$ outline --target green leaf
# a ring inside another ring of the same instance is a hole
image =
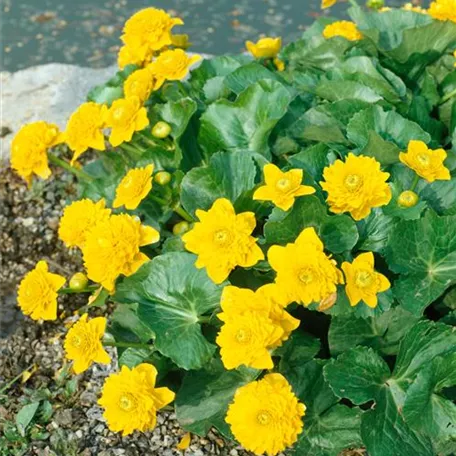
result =
[[[390,375],[390,371],[388,366],[384,360],[372,349],[367,347],[357,347],[339,355],[337,359],[327,364],[324,369],[324,374],[332,389],[338,397],[344,397],[349,399],[355,404],[360,405],[376,398],[378,393]]]
[[[292,450],[292,454],[299,456],[309,455],[316,456],[338,456],[341,451],[347,448],[361,446],[361,440],[359,435],[360,411],[337,404],[337,399],[329,387],[323,376],[324,361],[320,360],[305,361],[309,358],[304,352],[304,357],[299,362],[299,356],[294,357],[291,364],[282,361],[280,370],[290,383],[294,392],[306,406],[306,414],[304,418],[304,428],[298,438],[298,442]]]
[[[347,80],[343,81],[323,81],[316,87],[316,94],[323,99],[331,101],[338,101],[346,99],[350,99],[370,103],[375,103],[383,100],[383,97],[369,87],[359,82]]]
[[[419,371],[429,365],[435,357],[453,355],[456,351],[456,331],[451,327],[441,323],[436,323],[429,321],[421,321],[414,326],[407,334],[401,343],[400,349],[393,374],[400,386],[407,387],[418,374]]]
[[[262,65],[257,62],[252,62],[238,68],[224,78],[224,85],[233,92],[238,95],[253,84],[261,80],[272,80],[284,83],[284,80],[279,76],[277,72],[273,72],[269,70],[263,65]]]
[[[123,98],[124,95],[122,86],[112,86],[104,85],[102,86],[98,86],[90,90],[87,97],[88,101],[94,102],[100,104],[106,104],[109,108],[114,101],[118,99]]]
[[[268,244],[284,244],[292,242],[296,239],[302,230],[307,227],[314,227],[317,233],[321,237],[326,249],[334,253],[340,253],[344,251],[349,250],[355,245],[358,239],[358,233],[354,221],[349,217],[345,215],[339,215],[331,216],[327,215],[326,208],[315,196],[307,196],[296,199],[293,208],[288,213],[275,207],[264,228],[265,237]]]
[[[149,154],[148,158],[152,159],[156,167],[164,168],[175,168],[179,167],[181,160],[186,153],[193,153],[193,149],[187,151],[186,143],[181,139],[185,132],[193,115],[197,111],[197,106],[195,101],[188,97],[174,101],[170,101],[165,104],[154,105],[154,109],[159,119],[168,123],[171,127],[171,135],[176,146],[175,151],[166,150],[162,148],[154,148]],[[190,157],[198,162],[198,157]]]
[[[37,401],[39,402],[34,402],[26,405],[21,408],[17,414],[15,420],[17,428],[22,437],[25,437],[25,433],[27,428],[33,419],[41,402]]]
[[[371,211],[368,217],[358,222],[357,225],[360,235],[360,239],[357,245],[357,249],[367,251],[378,252],[382,252],[387,245],[389,235],[394,226],[395,222],[393,218],[383,213],[381,209],[375,208]]]
[[[134,348],[130,347],[125,349],[119,357],[118,361],[119,367],[124,365],[130,368],[133,368],[142,363],[152,354],[153,348],[149,349],[141,348]]]
[[[390,388],[382,388],[379,392],[374,409],[364,413],[361,424],[361,433],[362,439],[367,449],[369,456],[406,456],[414,455],[427,456],[436,456],[429,439],[412,430],[407,424],[399,410],[401,406],[397,404],[395,396]]]
[[[417,322],[418,318],[400,307],[395,307],[376,317],[364,318],[355,318],[352,314],[336,316],[332,317],[328,336],[328,340],[331,353],[333,356],[360,345],[371,347],[386,355],[393,355],[397,354],[400,342],[407,332]]]
[[[405,420],[411,425],[430,437],[435,444],[439,453],[449,454],[456,450],[456,405],[441,394],[442,387],[450,387],[456,384],[456,354],[444,357],[438,357],[420,371],[413,384],[409,387],[403,410]]]
[[[204,437],[211,428],[215,427],[226,436],[230,436],[230,430],[225,418],[228,406],[232,401],[234,394],[238,388],[254,380],[258,375],[260,371],[244,368],[228,371],[224,369],[220,360],[214,360],[201,370],[188,372],[185,376],[181,387],[176,396],[175,402],[176,414],[179,423],[185,430]]]
[[[394,272],[400,273],[399,279],[394,282],[394,293],[405,309],[420,316],[424,309],[444,292],[449,287],[456,282],[456,216],[439,217],[429,209],[420,220],[402,221],[397,223],[392,231],[387,252],[387,260],[390,267]]]
[[[274,356],[281,356],[280,366],[286,365],[288,369],[295,367],[299,367],[304,362],[312,360],[320,350],[321,346],[320,340],[298,329],[293,332],[288,340],[280,347],[274,351]]]
[[[181,202],[183,206],[189,213],[194,214],[197,209],[208,210],[217,198],[228,198],[234,205],[244,193],[252,189],[255,185],[255,178],[257,173],[257,169],[251,154],[245,151],[242,152],[221,152],[213,154],[208,165],[203,167],[194,168],[186,174],[182,182],[181,189]]]
[[[198,140],[206,156],[210,156],[219,151],[251,150],[270,158],[270,153],[268,143],[269,135],[276,124],[285,114],[292,97],[286,88],[278,82],[270,80],[263,80],[255,83],[242,92],[234,102],[219,100],[210,105],[201,117],[201,123]]]
[[[155,334],[155,347],[164,355],[170,358],[180,367],[187,369],[199,369],[211,358],[215,351],[215,346],[207,341],[201,331],[199,317],[204,314],[210,314],[218,308],[223,285],[215,285],[209,278],[204,269],[197,269],[194,265],[196,257],[192,254],[181,252],[172,252],[156,257],[141,267],[137,273],[124,279],[118,287],[114,299],[119,302],[130,303],[138,303],[138,314],[142,322],[150,328]]]
[[[373,106],[354,115],[347,127],[347,136],[349,140],[359,148],[359,153],[376,158],[382,164],[386,165],[399,162],[399,152],[406,150],[410,140],[420,140],[429,143],[431,139],[430,135],[423,130],[419,125],[406,119],[394,111],[384,111],[380,106]]]
[[[311,176],[314,182],[318,182],[322,179],[324,167],[329,166],[328,153],[329,155],[329,148],[324,144],[317,144],[307,148],[296,154],[288,158],[290,165],[295,168],[303,169],[305,173]]]
[[[360,434],[360,424],[361,410],[354,408],[350,408],[340,404],[336,404],[320,415],[309,420],[304,417],[305,425],[303,432],[299,437],[298,442],[295,447],[291,450],[293,455],[300,456],[339,456],[343,450],[350,448],[357,448],[363,446]]]
[[[141,320],[138,315],[138,305],[136,304],[118,304],[110,319],[109,331],[117,341],[132,342],[141,342],[145,343],[153,338],[154,334]]]

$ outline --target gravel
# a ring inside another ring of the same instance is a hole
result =
[[[65,395],[63,391],[74,377],[70,375],[63,386],[58,376],[65,364],[62,344],[67,326],[74,320],[73,311],[85,304],[83,297],[74,295],[61,297],[60,308],[62,321],[38,323],[22,316],[16,305],[15,289],[22,276],[41,259],[47,259],[51,270],[68,276],[82,267],[79,252],[67,250],[59,240],[56,233],[59,218],[67,200],[75,196],[73,177],[61,173],[57,179],[36,183],[31,190],[9,170],[1,170],[0,175],[0,302],[1,306],[0,339],[0,385],[5,384],[33,364],[37,369],[23,385],[19,380],[11,386],[6,396],[0,397],[0,437],[5,421],[13,421],[19,409],[36,394],[50,395],[53,408],[52,416],[41,431],[47,432],[47,437],[41,440],[29,439],[24,455],[53,456],[144,456],[148,455],[171,456],[177,455],[196,456],[214,455],[231,456],[245,456],[250,454],[232,442],[227,442],[214,429],[204,439],[194,435],[189,449],[184,452],[177,450],[176,446],[184,434],[177,421],[174,413],[159,411],[157,425],[153,431],[124,437],[108,430],[97,402],[102,385],[106,377],[116,369],[116,355],[114,349],[109,349],[113,362],[110,366],[95,365],[77,378],[77,385],[71,395]],[[13,449],[4,449],[0,440],[0,454],[13,455]]]

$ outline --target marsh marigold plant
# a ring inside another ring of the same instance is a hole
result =
[[[299,402],[287,380],[279,373],[268,374],[261,380],[252,382],[238,389],[235,394],[233,402],[229,405],[226,421],[230,425],[232,433],[243,446],[257,455],[267,454],[273,456],[284,450],[295,443],[303,427],[303,417],[306,409],[305,405]]]
[[[91,89],[85,101],[57,125],[67,125],[63,134],[56,125],[40,121],[23,126],[12,139],[11,166],[29,184],[34,202],[55,192],[33,176],[61,178],[61,168],[74,176],[63,181],[68,193],[57,233],[76,265],[59,267],[50,253],[24,276],[18,287],[18,305],[34,320],[62,320],[68,331],[62,341],[67,362],[57,378],[98,369],[109,362],[109,374],[100,392],[98,401],[109,429],[124,435],[154,430],[160,409],[172,411],[181,428],[176,449],[183,451],[213,428],[256,455],[335,456],[366,453],[370,456],[449,456],[454,453],[454,381],[452,360],[456,354],[455,309],[456,283],[456,96],[454,72],[456,45],[455,0],[388,6],[381,0],[341,2],[322,0],[322,8],[349,6],[346,21],[323,15],[291,42],[266,36],[246,42],[247,53],[204,58],[188,51],[191,38],[178,32],[183,20],[153,6],[137,11],[124,25],[118,57],[119,71],[105,83]],[[5,205],[6,214],[15,213],[17,230],[27,232],[31,242],[16,246],[8,236],[0,240],[26,257],[34,236],[48,236],[48,227],[30,226],[28,213]],[[27,440],[43,418],[41,402],[23,437]],[[8,455],[18,451],[18,441],[0,438]],[[13,196],[22,191],[7,181],[4,194]],[[9,142],[8,128],[2,128],[2,141]]]

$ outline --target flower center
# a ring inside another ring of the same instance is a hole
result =
[[[237,341],[241,344],[245,344],[249,342],[251,338],[251,334],[250,330],[243,329],[239,329],[236,334],[235,337]]]
[[[81,337],[78,336],[74,336],[72,339],[73,346],[78,347],[80,347],[82,342]]]
[[[371,272],[362,270],[356,273],[355,282],[358,287],[363,288],[367,287],[371,285],[373,281],[373,275]]]
[[[272,419],[271,413],[269,411],[265,410],[261,410],[257,415],[257,420],[259,424],[265,426],[271,423]]]
[[[347,189],[352,192],[356,191],[362,184],[363,182],[362,177],[356,174],[350,174],[348,175],[347,175],[344,181],[344,184]]]
[[[219,230],[215,232],[213,237],[216,244],[221,245],[221,246],[229,244],[231,241],[231,233],[227,230]]]
[[[120,397],[119,402],[119,406],[122,410],[127,411],[128,411],[132,410],[135,406],[135,399],[129,394],[125,394]]]
[[[300,271],[298,276],[300,281],[305,284],[308,284],[313,281],[314,277],[314,275],[312,271],[310,269],[306,268]]]
[[[281,191],[286,191],[290,188],[291,184],[290,180],[286,178],[280,178],[276,183],[276,187]]]
[[[430,162],[430,159],[428,155],[424,154],[418,154],[417,157],[418,162],[423,166],[425,167],[429,166]]]

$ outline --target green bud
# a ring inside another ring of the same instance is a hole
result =
[[[384,7],[385,5],[385,1],[383,0],[367,0],[366,5],[368,7],[374,9],[379,9]]]
[[[398,198],[398,205],[405,208],[409,208],[414,206],[418,203],[419,199],[418,195],[414,192],[410,190],[408,190],[401,193]]]
[[[88,284],[88,280],[87,276],[83,273],[82,272],[78,272],[73,275],[70,280],[69,285],[70,289],[76,291],[80,291],[85,290]]]
[[[184,221],[181,221],[173,226],[173,234],[176,235],[181,235],[187,232],[188,231],[190,226],[188,222]]]
[[[160,185],[164,185],[168,184],[171,180],[171,175],[169,172],[165,171],[161,171],[157,173],[156,173],[154,177],[154,181],[158,183]]]
[[[153,127],[151,132],[154,137],[156,138],[163,139],[167,137],[168,137],[171,132],[171,126],[167,123],[163,121],[158,121]]]

